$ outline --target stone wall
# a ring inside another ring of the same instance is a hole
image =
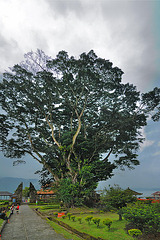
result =
[[[30,203],[36,203],[37,197],[37,192],[33,184],[30,182],[29,192],[30,190],[29,195],[30,199]]]
[[[23,187],[23,183],[24,182],[20,183],[15,192],[16,198],[16,202],[20,204],[22,203],[22,193]]]

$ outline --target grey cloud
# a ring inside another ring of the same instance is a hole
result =
[[[64,16],[65,17],[69,12],[73,12],[77,14],[75,15],[82,15],[83,9],[83,7],[80,1],[78,0],[75,1],[71,0],[66,0],[68,1],[63,0],[59,0],[53,1],[51,0],[47,0],[48,3],[52,11],[53,10],[58,16],[59,14]]]
[[[122,70],[126,73],[124,76],[124,82],[131,82],[134,84],[139,86],[139,90],[144,90],[144,84],[147,86],[156,73],[156,57],[157,59],[156,49],[153,31],[152,10],[153,5],[151,2],[137,1],[118,1],[110,2],[106,1],[102,1],[101,10],[103,20],[106,24],[106,27],[110,29],[111,36],[112,42],[109,43],[112,47],[116,54],[116,56],[121,58],[123,68]],[[130,76],[130,79],[127,77]]]
[[[48,52],[49,47],[48,42],[47,36],[43,33],[45,32],[36,31],[32,31],[32,35],[31,33],[33,39],[33,43],[34,41],[37,45],[36,44],[36,49],[40,49],[44,51],[44,52]]]
[[[20,51],[18,44],[15,40],[11,39],[5,39],[0,33],[0,50],[1,62],[0,71],[4,71],[4,67],[6,70],[8,67],[13,65],[16,64],[18,59],[20,60],[21,59],[23,55]],[[2,65],[2,69],[1,67]]]

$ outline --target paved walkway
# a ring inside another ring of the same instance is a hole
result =
[[[10,219],[10,223],[7,223],[4,228],[2,232],[2,240],[55,240],[66,240],[64,237],[56,233],[50,226],[46,221],[39,216],[27,205],[21,205],[19,214],[18,215],[15,211],[14,213],[11,217]]]

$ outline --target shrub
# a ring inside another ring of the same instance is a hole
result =
[[[150,232],[155,233],[159,231],[160,227],[160,214],[156,212],[156,211],[152,205],[145,204],[140,206],[136,206],[128,207],[123,209],[123,215],[125,219],[131,223],[133,223],[138,230],[139,228],[142,232],[146,232],[146,233]]]
[[[75,221],[75,216],[72,215],[71,218],[72,221]]]
[[[63,214],[62,219],[65,219],[65,215],[64,216]]]
[[[153,203],[152,206],[154,210],[158,213],[160,213],[160,203]]]
[[[85,219],[88,223],[89,224],[90,224],[93,217],[91,216],[87,216]]]
[[[112,224],[112,220],[108,218],[107,218],[103,220],[103,224],[107,226],[108,228],[109,231]]]
[[[54,212],[53,214],[56,218],[58,216],[58,212]]]
[[[90,214],[93,214],[93,211],[90,211]]]
[[[138,229],[131,229],[129,230],[128,231],[129,235],[135,238],[136,238],[141,235],[142,235],[142,232]]]
[[[100,223],[100,218],[93,218],[92,220],[97,226],[98,228]]]
[[[68,213],[67,215],[70,221],[72,214],[73,213]]]
[[[77,219],[81,225],[82,222],[82,219],[83,218],[79,217]]]

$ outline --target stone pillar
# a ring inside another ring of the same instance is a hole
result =
[[[33,184],[30,182],[29,192],[30,190],[29,195],[30,199],[30,203],[36,203],[37,196],[37,192]]]
[[[19,204],[23,203],[22,202],[22,194],[23,186],[23,182],[21,182],[17,188],[15,192],[16,198],[16,202]]]

